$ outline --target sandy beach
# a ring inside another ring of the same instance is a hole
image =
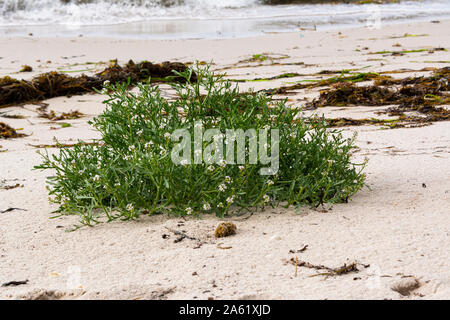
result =
[[[77,110],[85,114],[83,118],[65,121],[70,127],[37,117],[38,105],[28,104],[0,109],[0,113],[23,115],[23,119],[0,118],[0,120],[28,135],[21,138],[0,140],[0,202],[0,283],[29,280],[25,285],[0,287],[0,299],[450,299],[450,125],[445,120],[421,127],[387,129],[377,125],[352,126],[343,128],[346,137],[358,133],[355,160],[368,159],[366,188],[357,193],[349,203],[298,209],[271,208],[250,215],[221,219],[205,214],[198,218],[176,218],[158,215],[132,221],[104,223],[71,231],[78,222],[78,216],[66,216],[50,219],[58,206],[49,203],[45,180],[49,173],[32,170],[41,161],[36,145],[54,144],[54,138],[63,143],[73,143],[80,139],[88,141],[100,137],[87,122],[104,110],[103,97],[97,93],[47,99],[48,109],[58,113]],[[318,75],[320,71],[350,69],[368,72],[388,72],[394,78],[429,75],[433,68],[441,68],[450,66],[450,20],[442,20],[438,23],[418,22],[383,26],[379,29],[358,28],[324,31],[301,30],[290,33],[273,33],[262,36],[236,39],[152,40],[76,37],[39,38],[34,36],[0,38],[0,76],[29,79],[38,74],[51,71],[67,71],[69,75],[91,74],[106,67],[112,58],[123,64],[129,60],[170,61],[189,63],[196,61],[212,62],[212,68],[232,79],[270,78],[286,73],[297,73],[303,76],[262,81],[239,82],[240,90],[277,88],[301,80],[328,78],[326,74]],[[376,113],[386,107],[347,106],[319,108],[313,111],[327,117],[370,118],[387,118]],[[358,262],[358,272],[334,276],[316,276],[318,271],[288,263],[292,259],[333,267]],[[301,107],[319,94],[320,88],[298,90],[287,97],[290,105]],[[233,221],[237,227],[237,234],[223,239],[214,239],[214,230],[220,221]],[[391,289],[408,282],[416,284],[408,296]],[[196,240],[184,239],[178,242],[173,230],[185,233]],[[32,66],[33,72],[19,72],[23,64]],[[380,51],[410,51],[399,56]],[[267,56],[264,61],[255,61],[254,54]],[[21,185],[8,191],[3,186]]]

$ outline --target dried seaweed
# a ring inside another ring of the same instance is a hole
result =
[[[51,112],[39,111],[39,117],[48,119],[52,121],[56,121],[72,119],[78,119],[84,116],[85,115],[77,110],[67,113],[63,113],[60,115],[56,115],[55,111],[51,110],[49,111]]]
[[[97,146],[100,144],[97,142],[80,142],[82,143],[66,144],[61,143],[51,144],[40,144],[36,145],[32,144],[27,144],[30,146],[36,148],[67,148],[84,145],[92,145]]]
[[[261,91],[269,95],[284,94],[289,94],[291,91],[301,89],[328,86],[335,84],[344,83],[353,83],[367,81],[375,79],[381,76],[377,73],[370,72],[366,73],[360,73],[352,74],[347,76],[343,76],[344,72],[339,76],[333,77],[321,80],[309,80],[309,83],[298,83],[293,85],[287,86],[283,86],[278,88],[272,89],[266,89]],[[328,72],[333,72],[331,71],[325,71]]]
[[[27,65],[23,65],[21,70],[18,72],[31,72],[33,71],[32,67]]]
[[[7,190],[9,190],[17,188],[22,188],[24,187],[23,183],[22,185],[18,183],[14,185],[12,185],[0,186],[0,189]]]
[[[0,138],[8,139],[11,138],[17,138],[26,136],[26,134],[21,133],[17,133],[16,129],[13,128],[6,124],[7,123],[0,122]]]
[[[306,104],[306,109],[314,109],[325,106],[342,106],[355,105],[372,106],[395,105],[377,113],[399,117],[395,120],[365,119],[358,120],[346,118],[328,119],[332,126],[340,126],[370,124],[387,124],[391,127],[399,127],[423,125],[432,122],[450,120],[450,110],[437,106],[442,105],[450,104],[449,86],[450,76],[450,68],[446,67],[441,69],[436,69],[432,75],[428,77],[412,77],[401,79],[396,79],[380,77],[375,80],[373,85],[363,86],[357,86],[351,83],[339,83],[326,90],[322,90],[319,97]],[[407,115],[406,112],[415,112],[419,115]]]
[[[97,89],[101,89],[105,81],[110,81],[112,84],[129,81],[131,85],[141,81],[145,81],[151,78],[151,81],[183,81],[184,78],[177,76],[174,71],[181,72],[186,70],[186,65],[176,62],[164,62],[160,64],[156,64],[146,61],[135,64],[131,59],[124,67],[120,66],[116,63],[112,63],[109,67],[93,76],[84,75],[73,77],[62,73],[52,72],[41,74],[35,77],[31,80],[19,80],[8,77],[0,78],[0,107],[10,105],[36,101],[61,96],[70,96],[89,92],[93,92]],[[196,81],[196,75],[192,74],[191,81]]]
[[[351,83],[339,83],[330,89],[322,90],[319,98],[314,100],[306,105],[308,109],[315,109],[319,107],[328,106],[364,105],[370,106],[374,106],[394,104],[398,99],[395,92],[387,88],[372,85],[368,86],[357,86]]]

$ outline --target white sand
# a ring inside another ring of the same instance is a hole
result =
[[[49,110],[59,111],[78,110],[90,116],[69,121],[73,127],[54,130],[49,129],[58,125],[36,117],[35,105],[5,108],[0,111],[30,116],[26,119],[0,119],[30,136],[12,140],[0,140],[0,169],[0,183],[9,185],[19,183],[25,187],[0,191],[0,211],[13,207],[24,208],[0,214],[0,283],[29,279],[28,284],[15,287],[0,287],[0,298],[108,299],[113,298],[140,299],[246,299],[450,299],[450,127],[447,121],[420,128],[382,130],[376,126],[364,126],[344,129],[347,135],[358,132],[356,159],[369,158],[367,182],[373,190],[363,189],[347,204],[334,205],[326,212],[305,208],[300,210],[275,208],[256,213],[247,219],[230,218],[238,227],[237,235],[221,240],[214,239],[213,232],[220,220],[210,216],[194,219],[168,218],[164,216],[147,217],[131,222],[114,222],[67,232],[79,219],[74,215],[49,220],[57,206],[48,204],[44,173],[30,170],[41,161],[31,144],[49,144],[54,137],[63,142],[99,137],[85,122],[103,111],[102,98],[99,94],[49,99]],[[226,71],[233,78],[250,78],[273,76],[287,71],[309,74],[324,70],[370,67],[363,71],[396,70],[402,68],[418,70],[427,67],[442,67],[449,64],[424,62],[450,60],[450,55],[446,51],[410,53],[403,56],[367,55],[369,51],[450,47],[450,20],[439,24],[421,23],[387,26],[379,30],[356,29],[328,32],[304,31],[292,34],[277,34],[247,39],[158,41],[75,38],[36,39],[32,37],[0,39],[0,76],[27,77],[58,68],[65,70],[82,70],[93,66],[69,66],[75,63],[95,62],[118,58],[121,64],[129,60],[174,61],[215,60],[214,69],[235,65]],[[358,272],[334,277],[312,276],[317,271],[300,267],[295,278],[295,266],[283,262],[293,257],[312,263],[336,267],[355,261],[371,266]],[[261,53],[286,54],[290,56],[277,62],[303,62],[312,66],[288,65],[236,68],[236,62]],[[368,117],[379,107],[321,108],[329,116]],[[406,275],[419,281],[420,286],[406,298],[391,290],[392,286],[404,280]],[[295,78],[264,82],[242,83],[242,88],[268,88],[299,79]],[[186,239],[174,244],[176,236],[164,227],[182,230],[206,243],[196,249],[197,242]],[[290,97],[290,103],[301,106],[303,98],[317,95],[317,89]],[[28,63],[35,69],[33,73],[12,74]],[[419,71],[393,75],[403,77],[424,74]],[[428,35],[393,39],[406,33]],[[224,251],[216,246],[220,242],[233,248]],[[304,252],[291,254],[289,250],[297,250],[308,244]],[[168,234],[171,238],[163,239],[162,234]],[[391,47],[398,42],[402,47]]]

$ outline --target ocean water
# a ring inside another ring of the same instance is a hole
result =
[[[298,0],[125,0],[0,0],[0,36],[25,35],[31,32],[38,36],[71,36],[80,34],[98,36],[154,38],[214,38],[246,36],[274,32],[283,32],[298,31],[299,27],[323,29],[352,26],[361,26],[376,27],[383,24],[417,20],[434,20],[450,18],[450,0],[401,1],[397,3],[379,5],[369,4],[363,5],[352,3],[330,3],[318,0],[303,1]],[[274,5],[267,4],[268,2],[281,3]]]

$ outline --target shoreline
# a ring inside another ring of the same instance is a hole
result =
[[[74,143],[78,139],[89,141],[99,136],[86,122],[104,111],[103,96],[95,93],[69,97],[58,97],[43,101],[58,114],[76,110],[85,114],[82,118],[63,121],[71,125],[64,128],[59,122],[38,118],[37,105],[29,104],[0,109],[10,115],[23,115],[23,119],[0,118],[4,122],[30,136],[14,139],[0,140],[1,185],[24,185],[10,190],[0,189],[0,212],[10,208],[24,209],[0,213],[0,283],[29,280],[25,285],[0,288],[0,299],[207,299],[211,297],[215,299],[450,299],[450,217],[447,212],[450,196],[450,127],[445,120],[421,127],[387,129],[373,125],[342,127],[345,137],[358,133],[355,159],[361,160],[368,156],[367,181],[371,189],[364,188],[347,204],[327,205],[323,208],[268,208],[249,216],[221,219],[207,215],[197,218],[178,218],[156,215],[129,222],[111,222],[69,232],[78,222],[78,216],[64,216],[51,219],[57,206],[48,202],[45,184],[46,172],[30,170],[41,161],[33,145],[54,144],[54,138],[65,143]],[[285,73],[299,73],[296,77],[259,81],[237,82],[241,90],[277,88],[313,79],[328,79],[334,75],[318,74],[326,70],[354,70],[358,72],[388,72],[394,78],[429,75],[432,69],[450,66],[450,19],[437,24],[427,22],[402,24],[394,29],[387,26],[378,30],[357,29],[324,31],[305,31],[286,34],[274,34],[240,39],[162,40],[145,40],[98,38],[40,38],[32,37],[0,38],[0,46],[5,49],[0,55],[0,76],[29,79],[38,74],[51,71],[68,71],[69,75],[92,74],[108,65],[110,59],[117,59],[120,64],[133,60],[192,62],[214,60],[213,69],[228,73],[228,78],[246,80],[275,77]],[[327,278],[312,276],[316,271],[300,267],[296,277],[295,266],[285,262],[296,257],[302,261],[334,267],[355,261],[368,266],[355,273]],[[331,117],[382,118],[377,112],[386,107],[356,105],[318,108],[315,112]],[[301,106],[319,95],[321,88],[308,88],[277,96],[289,98],[289,105]],[[222,221],[232,221],[238,226],[236,235],[219,240],[214,238],[214,229]],[[412,275],[421,284],[408,296],[403,296],[391,289]],[[205,242],[199,249],[189,238],[176,243],[166,228],[182,231]],[[32,72],[15,74],[25,63],[33,68]],[[227,250],[220,249],[220,241],[231,248]]]
[[[160,40],[164,41],[185,40],[220,40],[249,38],[263,36],[267,34],[287,34],[308,31],[316,27],[316,32],[323,32],[339,30],[347,30],[367,28],[363,23],[347,24],[341,24],[311,25],[307,23],[301,25],[305,30],[296,27],[282,28],[286,23],[285,19],[290,17],[254,18],[244,18],[240,17],[233,19],[194,19],[156,19],[152,21],[143,21],[125,22],[114,24],[84,25],[80,26],[74,25],[28,25],[22,26],[18,25],[0,26],[0,38],[19,37],[28,37],[30,33],[37,38],[68,38],[77,37],[98,38],[122,40]],[[407,24],[427,23],[433,21],[450,21],[450,15],[430,17],[418,17],[411,20],[400,19],[398,20],[380,21],[383,28]],[[236,33],[236,29],[248,31]],[[206,35],[203,30],[209,30]]]

